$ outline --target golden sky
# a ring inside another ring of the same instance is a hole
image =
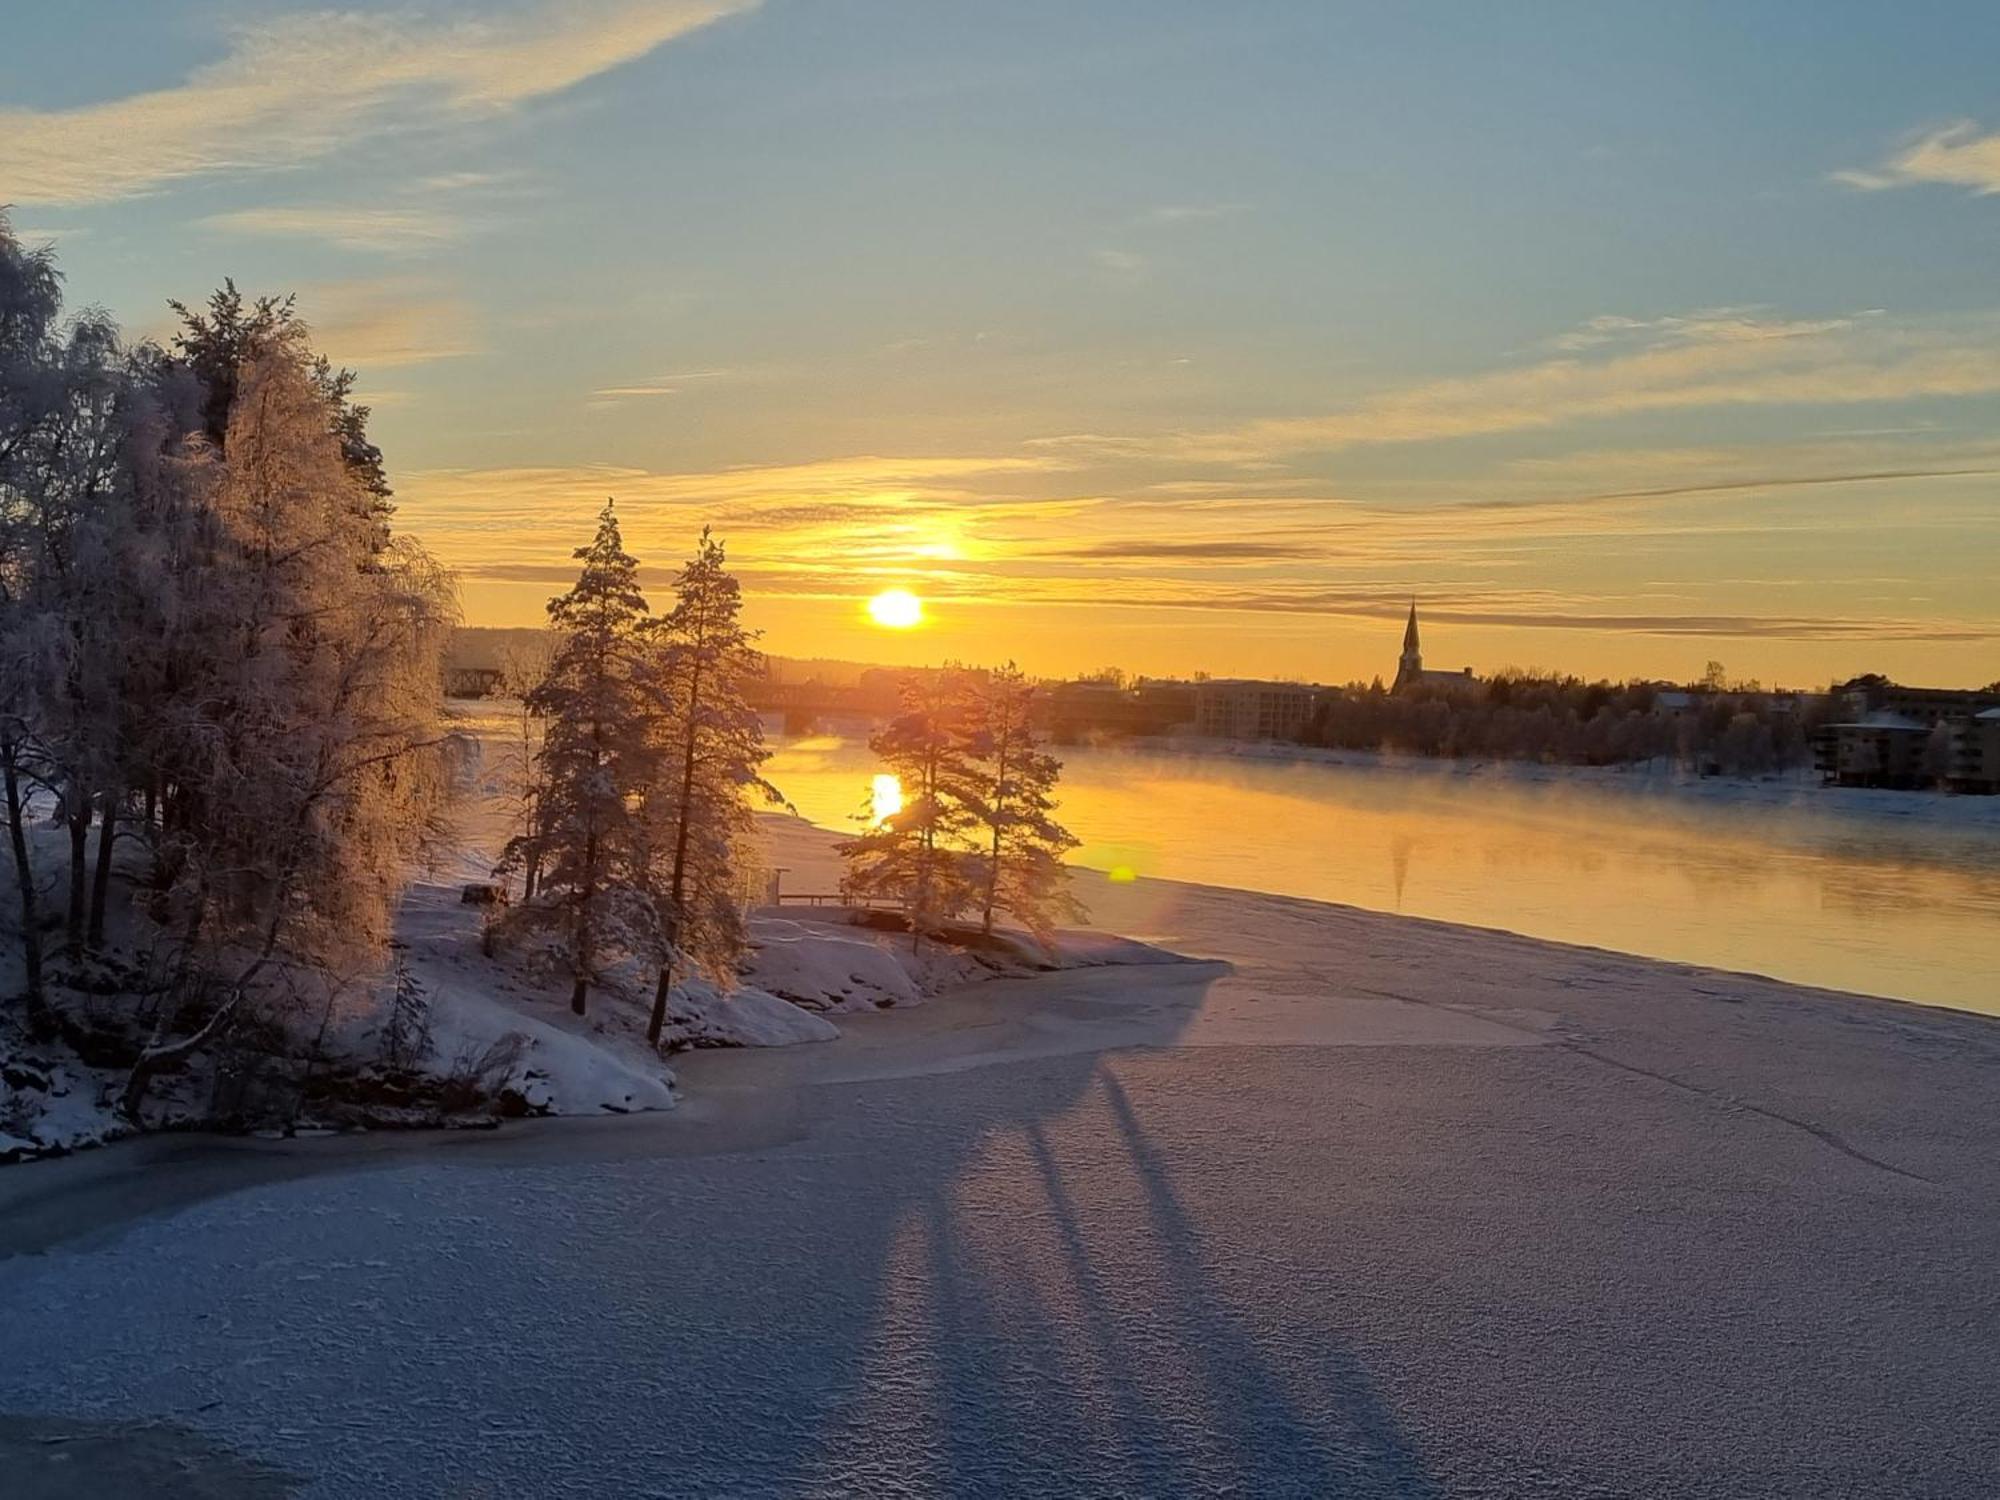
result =
[[[407,526],[460,573],[472,623],[536,622],[608,494],[660,585],[706,522],[725,538],[772,651],[896,661],[1017,658],[1026,669],[1363,678],[1391,670],[1404,610],[1420,601],[1431,664],[1693,678],[1715,657],[1737,675],[1805,685],[1869,669],[1938,684],[2000,679],[2000,96],[2000,10],[1969,5],[1928,28],[1857,0],[1807,7],[1459,7],[1448,27],[1424,7],[1047,0],[444,0],[242,4],[128,7],[109,31],[60,6],[11,17],[0,63],[0,192],[26,238],[56,243],[75,303],[102,302],[138,333],[165,333],[164,307],[233,275],[246,291],[295,290],[321,344],[361,373]],[[927,600],[922,629],[882,630],[863,601],[890,586]]]

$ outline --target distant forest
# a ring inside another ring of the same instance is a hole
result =
[[[1642,681],[1620,683],[1506,670],[1464,692],[1423,688],[1391,696],[1379,683],[1326,692],[1299,739],[1305,744],[1449,758],[1513,759],[1577,765],[1672,763],[1710,774],[1761,776],[1811,763],[1813,732],[1837,713],[1837,700],[1829,695],[1768,692],[1755,683],[1729,685],[1713,664],[1704,685],[1682,690]]]

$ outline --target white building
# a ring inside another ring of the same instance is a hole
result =
[[[1214,738],[1246,740],[1296,739],[1311,719],[1317,690],[1305,684],[1228,678],[1197,683],[1195,694],[1195,725],[1197,734]]]

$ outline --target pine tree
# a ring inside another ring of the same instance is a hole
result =
[[[399,957],[394,970],[394,985],[378,1035],[382,1058],[391,1071],[402,1072],[415,1068],[430,1054],[433,1044],[432,1002],[429,992],[408,966],[407,961]]]
[[[1012,662],[981,680],[966,679],[965,735],[968,761],[968,809],[981,845],[977,877],[983,932],[992,933],[996,911],[1005,910],[1048,946],[1058,920],[1078,920],[1083,913],[1070,891],[1062,858],[1078,841],[1053,818],[1060,761],[1038,745],[1030,718],[1034,689]]]
[[[913,951],[920,951],[924,933],[965,912],[977,893],[964,840],[974,821],[968,807],[974,781],[965,751],[965,691],[962,685],[963,669],[949,665],[939,673],[912,676],[903,683],[901,713],[869,739],[870,749],[900,783],[903,807],[838,847],[847,864],[841,887],[849,896],[894,898],[903,905],[911,928]]]
[[[637,561],[624,550],[613,502],[606,501],[593,542],[573,554],[583,565],[575,587],[549,602],[548,614],[561,643],[547,675],[529,696],[529,708],[546,726],[537,761],[541,779],[534,826],[508,844],[499,871],[531,867],[539,871],[534,897],[511,910],[507,925],[556,925],[567,940],[572,976],[571,1010],[582,1016],[602,958],[616,951],[647,951],[655,947],[657,926],[646,891],[646,848],[637,808],[640,792],[652,782],[656,762],[655,705],[647,696],[642,635],[649,609],[637,581]]]
[[[675,580],[676,604],[649,632],[652,674],[660,700],[657,780],[646,790],[642,812],[649,852],[649,883],[662,925],[661,963],[647,1037],[658,1045],[676,965],[686,961],[721,979],[732,975],[746,940],[736,876],[739,852],[755,836],[751,796],[782,800],[760,773],[767,756],[760,719],[747,700],[746,687],[761,665],[752,634],[742,626],[739,581],[725,569],[725,547],[704,527],[697,550]]]

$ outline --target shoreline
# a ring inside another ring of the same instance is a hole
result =
[[[1100,867],[1075,865],[1073,877],[1089,886],[1090,925],[1074,934],[1085,942],[1055,974],[1088,972],[1101,965],[1184,961],[1205,964],[1200,952],[1184,953],[1175,934],[1158,930],[1148,909],[1186,897],[1240,899],[1267,913],[1294,910],[1385,922],[1416,940],[1528,945],[1554,968],[1565,954],[1572,960],[1648,966],[1662,987],[1679,985],[1696,992],[1713,979],[1769,986],[1824,1002],[1888,1003],[1916,1012],[1995,1019],[1992,1013],[1900,995],[1831,987],[1756,969],[1638,953],[1605,945],[1538,936],[1511,928],[1266,890],[1146,877],[1134,885],[1117,884]],[[797,1043],[824,1039],[814,1035],[788,1035],[774,1046],[753,1042],[701,1047],[659,1060],[658,1071],[671,1100],[668,1104],[557,1108],[516,1121],[491,1114],[396,1124],[371,1122],[348,1128],[316,1128],[311,1122],[281,1136],[174,1126],[145,1131],[120,1131],[109,1139],[87,1140],[8,1163],[18,1169],[109,1150],[133,1153],[148,1143],[232,1142],[246,1149],[216,1155],[251,1161],[259,1148],[316,1150],[329,1160],[344,1154],[327,1141],[375,1141],[353,1154],[364,1159],[426,1151],[429,1144],[509,1133],[553,1120],[610,1122],[629,1115],[678,1116],[691,1120],[699,1111],[702,1083],[715,1066],[705,1059],[740,1051],[818,1052]],[[873,1019],[877,1005],[901,1014],[938,1005],[963,1007],[969,994],[1018,982],[1020,971],[976,973],[978,966],[957,965],[961,973],[930,994],[893,1001],[885,995],[804,1011],[828,1038]],[[833,847],[843,835],[792,813],[759,814],[769,859],[819,887],[837,878]],[[538,1033],[570,1025],[560,1009],[520,1002],[517,1023]],[[814,919],[810,908],[765,907],[759,918],[770,932]],[[178,1159],[200,1153],[163,1144],[147,1157]],[[620,1053],[615,1033],[601,1043]],[[442,908],[457,918],[457,903],[446,901]],[[409,1141],[402,1148],[378,1144],[387,1141]],[[821,1017],[839,1020],[839,1028],[823,1024]],[[779,1003],[759,990],[757,1000]]]
[[[1700,806],[1727,803],[1818,814],[1839,819],[1876,819],[1892,825],[2000,832],[2000,797],[1931,789],[1897,790],[1827,785],[1809,765],[1761,776],[1723,775],[1705,776],[1670,762],[1655,761],[1589,765],[1494,757],[1425,756],[1393,750],[1364,750],[1272,740],[1230,740],[1180,734],[1083,737],[1070,744],[1049,743],[1056,756],[1079,749],[1102,755],[1159,755],[1192,760],[1236,761],[1278,766],[1309,765],[1449,780],[1484,781],[1521,789],[1550,788],[1594,790],[1629,797]],[[870,719],[840,716],[827,721],[823,733],[846,739],[865,739]]]
[[[800,1093],[1122,1050],[1274,1044],[1337,1047],[1566,1044],[1558,1009],[1480,1007],[1440,994],[1411,993],[1421,973],[1393,975],[1398,984],[1353,987],[1348,996],[1255,995],[1214,1022],[1203,1018],[1211,987],[1222,979],[1257,985],[1258,956],[1170,947],[1171,932],[1117,940],[1149,943],[1166,955],[1154,962],[1088,966],[961,982],[920,1004],[842,1016],[842,1035],[818,1045],[700,1050],[675,1056],[673,1067],[685,1085],[674,1108],[274,1137],[190,1129],[134,1134],[88,1149],[21,1162],[0,1175],[0,1259],[100,1243],[131,1226],[229,1193],[332,1175],[421,1166],[504,1168],[576,1161],[680,1160],[784,1148],[810,1133]],[[1109,906],[1142,931],[1178,907],[1220,905],[1245,915],[1244,927],[1281,920],[1352,929],[1376,959],[1399,948],[1427,958],[1446,950],[1455,974],[1497,969],[1535,988],[1572,988],[1579,969],[1643,992],[1647,1006],[1771,1003],[1829,1027],[1904,1029],[1911,1023],[1990,1045],[2000,1063],[2000,1017],[1899,998],[1799,984],[1782,978],[1528,936],[1503,929],[1268,892],[1154,879],[1123,887],[1082,870],[1096,884],[1094,912]],[[800,820],[802,831],[829,841],[832,834]],[[1332,1015],[1308,1014],[1321,997]]]

